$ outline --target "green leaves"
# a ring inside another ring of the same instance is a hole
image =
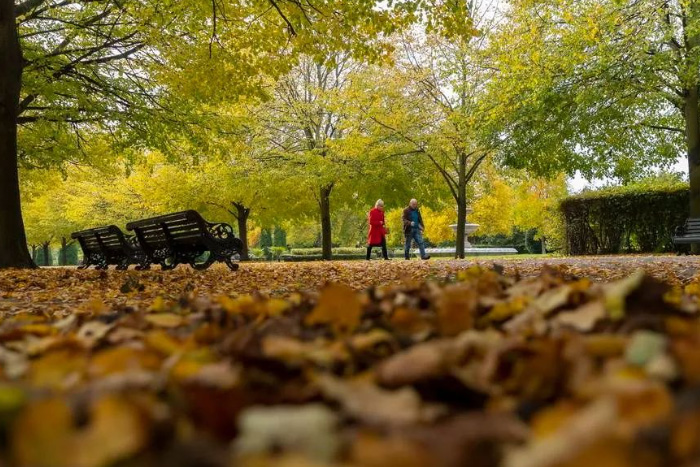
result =
[[[681,97],[688,84],[698,82],[698,67],[691,66],[683,31],[692,29],[699,19],[692,15],[687,16],[686,26],[676,19],[682,16],[680,4],[665,3],[660,7],[653,2],[548,0],[543,2],[515,1],[499,34],[490,44],[501,74],[490,89],[497,100],[511,109],[502,116],[503,158],[508,164],[542,173],[564,170],[570,173],[579,170],[587,177],[614,177],[626,182],[640,177],[648,167],[671,165],[684,149],[682,104]]]

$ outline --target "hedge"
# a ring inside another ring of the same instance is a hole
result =
[[[281,255],[281,260],[290,262],[307,261],[318,261],[322,260],[322,254],[321,249],[311,248],[306,249],[293,249],[288,253]],[[366,259],[366,248],[341,248],[332,249],[332,258],[335,260],[362,260]],[[381,258],[381,248],[374,248],[372,254],[374,258]],[[395,255],[394,249],[388,248],[388,256],[392,259]]]
[[[624,252],[663,252],[672,250],[671,236],[676,226],[683,224],[688,215],[689,203],[689,191],[687,183],[673,182],[674,183],[656,184],[644,183],[585,192],[565,199],[560,206],[565,218],[567,252],[572,255],[613,254]]]
[[[334,255],[362,255],[366,254],[366,248],[340,247],[331,249]],[[322,248],[290,248],[289,254],[296,256],[302,256],[307,255],[314,256],[322,254]]]

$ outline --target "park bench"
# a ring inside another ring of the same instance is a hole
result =
[[[160,264],[163,270],[175,268],[179,264],[187,264],[196,269],[206,269],[216,261],[223,262],[232,270],[238,270],[238,264],[234,263],[234,255],[239,254],[242,248],[242,243],[240,239],[236,238],[230,225],[223,223],[210,223],[205,221],[197,211],[189,210],[127,223],[127,229],[134,232],[146,256],[146,262],[141,265],[145,268],[152,264]]]
[[[132,264],[144,264],[145,256],[135,236],[125,235],[116,225],[107,226],[94,228],[72,233],[71,237],[79,242],[83,252],[83,260],[79,268],[84,269],[94,265],[96,269],[107,269],[109,265],[116,265],[118,270],[125,270]]]
[[[700,218],[688,218],[683,226],[678,226],[675,231],[672,240],[675,248],[677,252],[682,253],[680,245],[689,245],[695,243],[700,243]]]

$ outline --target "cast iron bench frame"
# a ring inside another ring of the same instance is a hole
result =
[[[125,235],[116,225],[109,225],[75,232],[71,234],[71,238],[76,239],[79,243],[83,252],[83,262],[77,267],[82,270],[94,265],[96,269],[108,269],[108,265],[116,265],[117,270],[126,270],[132,264],[142,265],[146,257],[135,236]]]
[[[141,266],[145,269],[149,268],[151,264],[159,264],[163,270],[173,269],[179,264],[188,264],[195,269],[201,270],[206,269],[216,261],[225,263],[231,270],[237,270],[239,266],[234,261],[234,255],[241,253],[242,243],[240,239],[236,238],[230,225],[225,223],[210,223],[204,220],[198,212],[193,210],[188,210],[127,223],[127,230],[134,232],[145,255],[145,259]],[[200,259],[206,252],[210,254],[204,259]]]

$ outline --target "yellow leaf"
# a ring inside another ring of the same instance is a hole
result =
[[[144,315],[144,319],[150,323],[156,326],[170,328],[178,327],[184,323],[184,319],[180,316],[175,314],[169,313],[159,313],[155,314]]]
[[[12,444],[15,460],[18,465],[45,466],[96,467],[110,465],[119,460],[128,458],[143,448],[147,440],[147,430],[137,408],[116,396],[107,396],[95,402],[90,409],[88,425],[81,427],[74,422],[72,411],[63,399],[50,399],[38,402],[28,407],[20,416],[14,426]]]
[[[265,303],[266,309],[266,314],[269,316],[276,316],[280,315],[290,307],[290,303],[285,300],[279,299],[270,299]]]
[[[167,304],[162,296],[161,296],[156,297],[156,298],[148,309],[148,311],[150,311],[158,313],[165,312],[167,308]]]
[[[161,360],[155,353],[148,351],[127,347],[114,347],[102,351],[95,355],[92,359],[89,370],[92,376],[100,377],[112,374],[133,371],[153,371],[160,368]]]
[[[170,355],[182,351],[183,347],[179,342],[164,331],[160,330],[156,330],[147,334],[144,339],[145,344],[154,350],[164,355]]]
[[[351,332],[359,325],[362,311],[360,302],[355,291],[346,285],[340,284],[331,284],[322,290],[318,303],[312,312],[307,316],[305,321],[307,325],[322,324],[327,324],[334,328],[337,332]]]

